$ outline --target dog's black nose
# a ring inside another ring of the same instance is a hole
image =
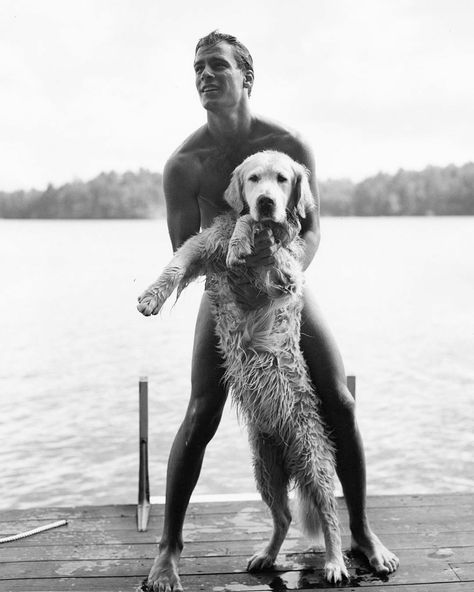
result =
[[[257,202],[257,206],[260,213],[268,215],[272,212],[274,206],[274,202],[273,199],[267,196],[263,195],[262,195],[258,197]]]

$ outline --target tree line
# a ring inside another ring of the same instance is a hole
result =
[[[443,167],[430,166],[421,171],[410,171],[400,170],[394,175],[380,173],[357,183],[343,179],[319,182],[322,215],[343,216],[449,215],[474,215],[474,162],[459,167],[454,165]],[[130,172],[119,174],[115,172],[103,173],[88,182],[78,180],[56,187],[50,184],[44,191],[32,190],[28,191],[0,192],[0,218],[118,219],[131,218],[157,218],[165,216],[165,205],[162,174],[142,169],[136,173]]]
[[[401,169],[394,175],[380,173],[357,183],[346,180],[329,180],[321,184],[321,212],[326,215],[355,216],[433,215],[474,215],[474,163],[468,163],[460,167],[453,165],[442,167],[429,166],[421,171],[408,171]]]
[[[0,218],[22,218],[95,219],[153,218],[165,216],[165,207],[162,178],[162,174],[140,169],[137,173],[129,172],[121,174],[114,172],[102,173],[88,182],[78,180],[56,187],[50,184],[44,191],[33,190],[29,191],[0,192]]]

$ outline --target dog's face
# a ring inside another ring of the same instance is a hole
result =
[[[307,210],[314,206],[314,202],[308,182],[308,174],[307,170],[284,153],[273,151],[265,151],[251,155],[246,159],[234,170],[231,182],[224,196],[226,200],[237,213],[248,212],[255,221],[263,221],[270,220],[277,223],[283,223],[287,218],[287,211],[294,208],[299,216],[304,218]]]

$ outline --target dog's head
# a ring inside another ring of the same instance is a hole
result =
[[[233,172],[230,184],[224,195],[227,202],[238,214],[249,212],[254,221],[271,221],[277,223],[286,222],[289,212],[293,218],[297,216],[304,218],[308,210],[314,207],[314,200],[309,186],[307,169],[282,152],[272,151],[262,151],[254,154],[246,158]]]

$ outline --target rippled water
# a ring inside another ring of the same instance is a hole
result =
[[[0,427],[1,507],[63,504],[135,502],[137,493],[138,419],[138,377],[145,373],[150,379],[150,466],[152,495],[163,495],[168,451],[187,404],[193,330],[202,284],[189,287],[175,307],[168,306],[160,318],[146,319],[135,311],[136,296],[159,272],[170,256],[170,246],[163,221],[0,221],[0,263],[2,286],[0,293]],[[472,489],[473,379],[474,226],[472,218],[326,219],[322,221],[323,239],[318,255],[307,275],[341,347],[348,372],[358,375],[357,412],[366,447],[369,493],[409,493],[461,491]],[[245,432],[237,423],[230,405],[216,437],[209,447],[197,493],[254,492]]]

